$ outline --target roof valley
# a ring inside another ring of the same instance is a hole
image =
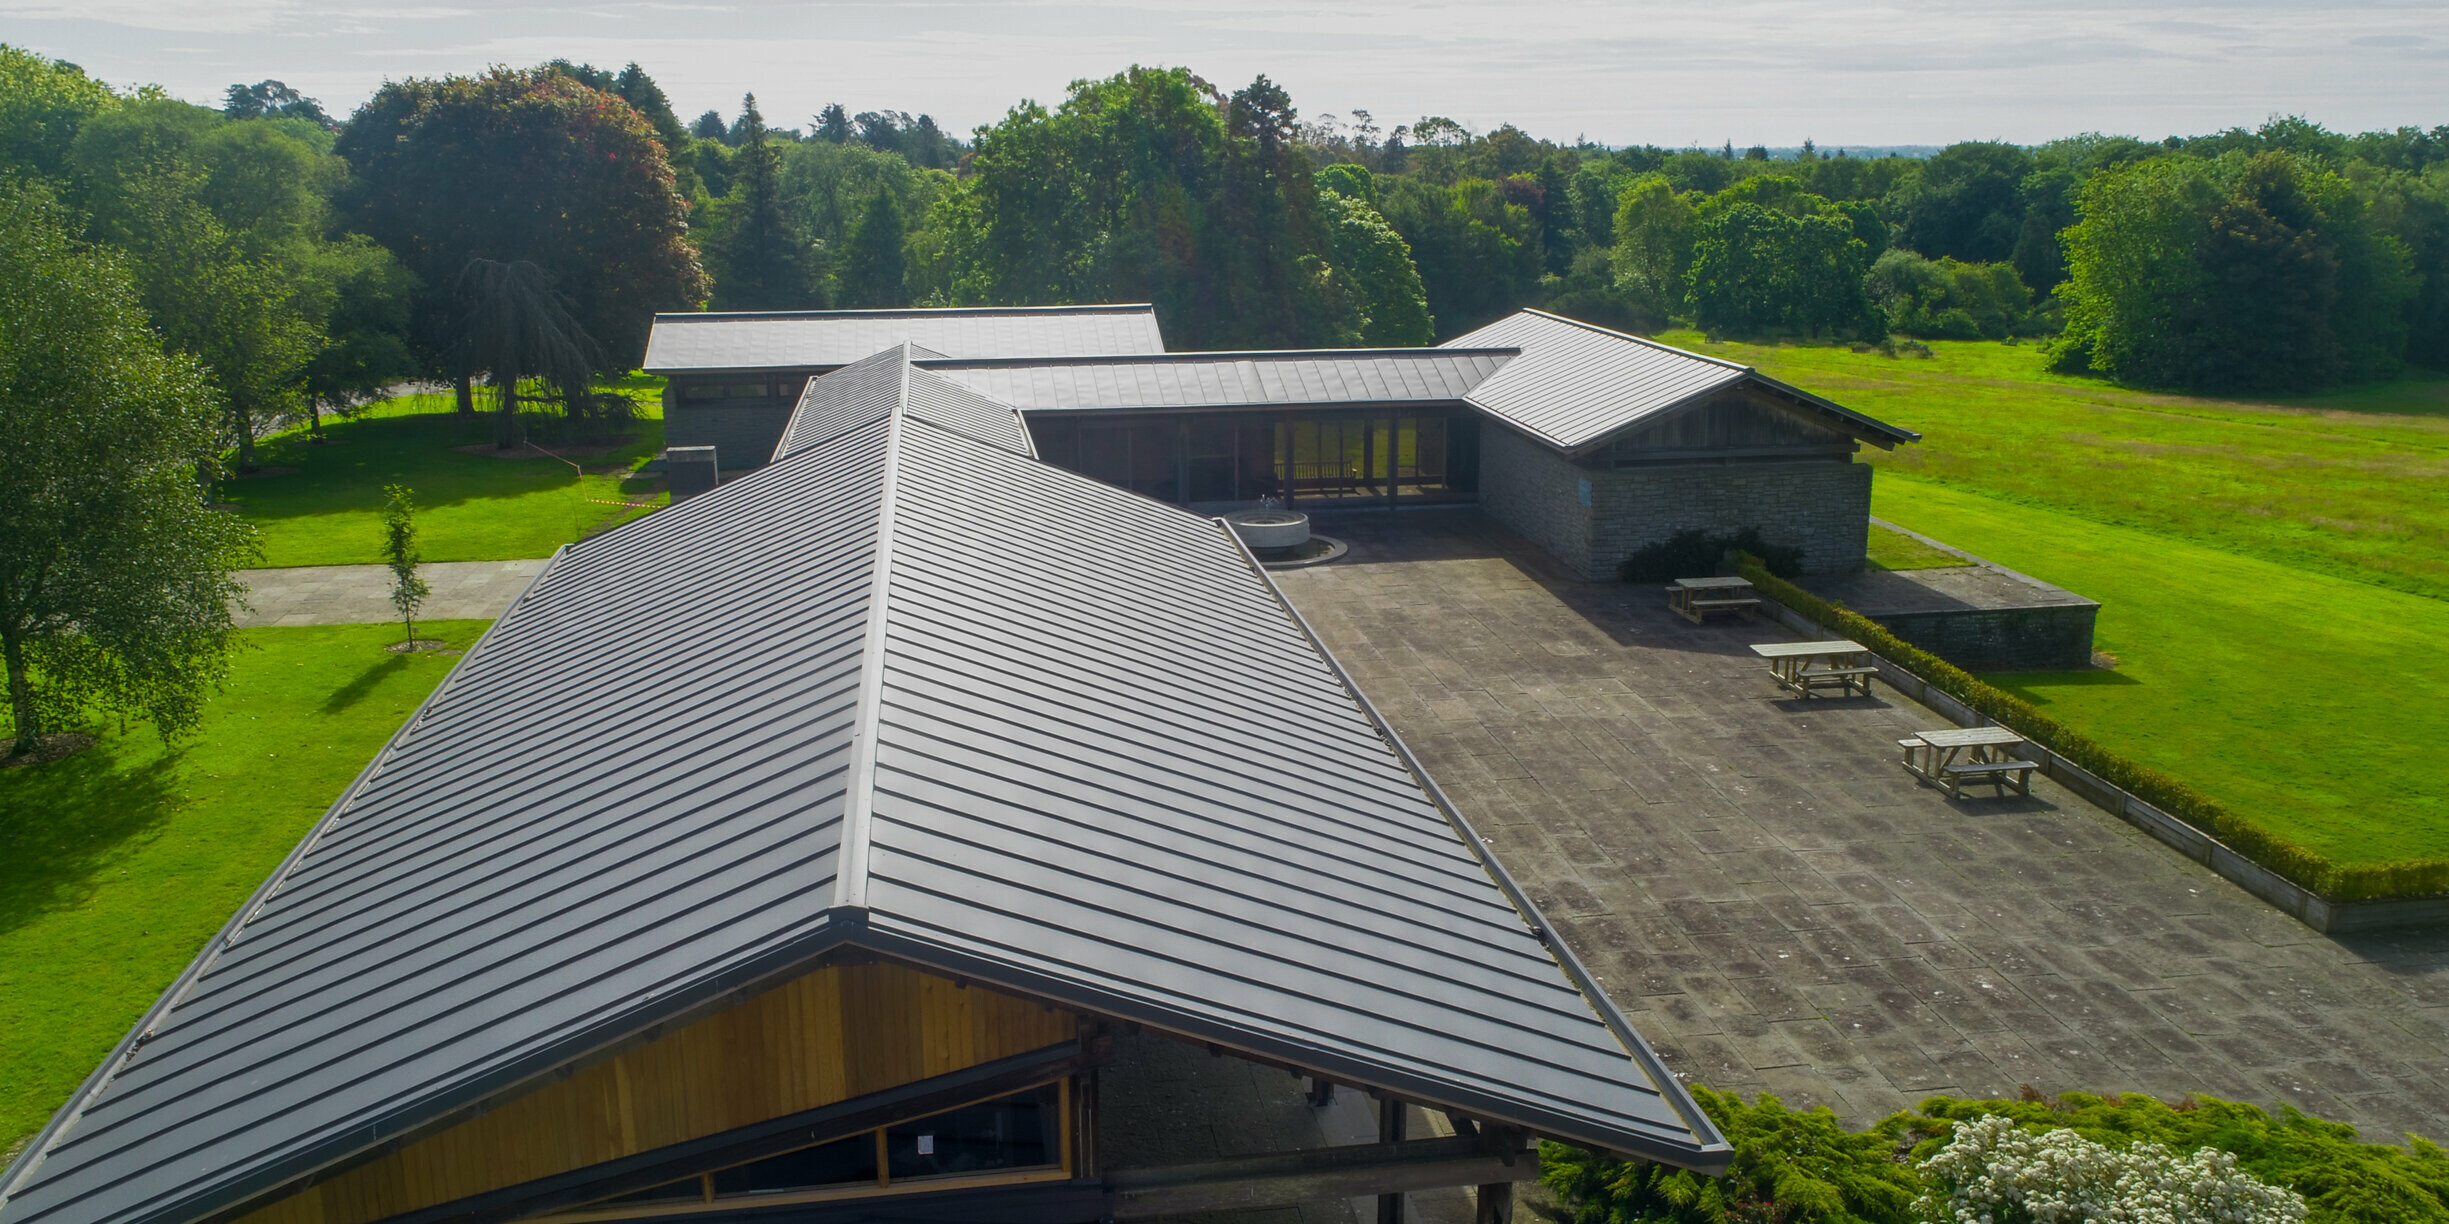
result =
[[[865,924],[878,748],[881,723],[887,626],[903,436],[908,406],[911,344],[904,340],[897,366],[898,385],[886,419],[870,585],[846,787],[830,921],[849,928]]]

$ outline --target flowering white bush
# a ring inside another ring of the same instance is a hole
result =
[[[2209,1147],[2181,1157],[2159,1145],[2140,1141],[2124,1150],[2109,1148],[2064,1128],[2036,1134],[1997,1114],[1957,1123],[1949,1145],[1920,1164],[1934,1189],[1916,1204],[1925,1219],[1945,1224],[2302,1224],[2307,1215],[2303,1198],[2293,1191],[2268,1185],[2235,1167],[2234,1155]]]

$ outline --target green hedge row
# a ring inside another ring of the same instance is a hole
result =
[[[1981,713],[2050,748],[2074,764],[2214,836],[2250,860],[2336,903],[2449,893],[2449,860],[2431,859],[2371,864],[2340,864],[2232,810],[2178,780],[2124,758],[2061,723],[2020,698],[1989,685],[1938,656],[1899,639],[1872,620],[1773,575],[1755,557],[1736,552],[1737,570],[1763,593],[1808,618],[1866,646]]]
[[[2360,1142],[2353,1127],[2284,1110],[2277,1117],[2251,1105],[2193,1096],[2172,1105],[2142,1094],[2046,1098],[2028,1088],[2017,1100],[1933,1098],[1860,1131],[1848,1131],[1827,1108],[1793,1111],[1765,1093],[1754,1103],[1695,1084],[1692,1092],[1734,1149],[1728,1173],[1716,1179],[1641,1161],[1617,1161],[1564,1145],[1542,1144],[1542,1182],[1556,1193],[1571,1224],[1919,1224],[1914,1202],[1927,1188],[1916,1165],[1947,1143],[1955,1123],[1987,1115],[2006,1115],[2028,1130],[2069,1129],[2111,1147],[2147,1140],[2183,1154],[2207,1147],[2233,1153],[2240,1168],[2269,1184],[2293,1189],[2307,1200],[2308,1224],[2449,1224],[2449,1154],[2415,1135],[2403,1147]]]

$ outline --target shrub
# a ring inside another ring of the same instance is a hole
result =
[[[2431,859],[2369,864],[2340,864],[2210,799],[2181,781],[2133,762],[2105,748],[2018,697],[1987,684],[1936,655],[1898,639],[1880,624],[1792,584],[1756,557],[1738,557],[1736,569],[1763,593],[1805,617],[1864,645],[1972,708],[2054,751],[2082,769],[2215,836],[2245,857],[2333,901],[2354,901],[2449,892],[2449,860]]]
[[[1943,339],[2002,339],[2030,330],[2035,322],[2030,293],[2009,263],[1963,263],[1948,257],[1935,261],[1901,248],[1883,252],[1865,276],[1864,290],[1891,330],[1904,334]]]
[[[1542,1181],[1557,1193],[1572,1224],[1735,1224],[1888,1224],[1928,1217],[1920,1211],[1960,1203],[1959,1191],[1982,1184],[2003,1209],[1985,1217],[1997,1224],[2055,1219],[2305,1221],[2309,1224],[2449,1224],[2449,1155],[2418,1137],[2401,1146],[2358,1142],[2354,1128],[2284,1110],[2276,1116],[2250,1105],[2197,1096],[2169,1104],[2144,1095],[2028,1094],[2021,1100],[1933,1098],[1860,1131],[1847,1131],[1827,1109],[1793,1112],[1767,1094],[1752,1103],[1696,1085],[1693,1095],[1734,1149],[1727,1175],[1713,1179],[1640,1161],[1617,1161],[1561,1145],[1543,1145]],[[2117,1165],[2135,1173],[2135,1186],[2167,1185],[2172,1171],[2224,1189],[2234,1214],[2153,1216],[2132,1210],[2132,1202],[2063,1217],[2031,1211],[2036,1164],[2076,1171]],[[2258,1194],[2238,1175],[2249,1174],[2267,1188]],[[1980,1140],[1963,1146],[1967,1123]],[[1988,1157],[2021,1153],[2013,1163]],[[2280,1200],[2267,1187],[2294,1192]],[[1930,1211],[1941,1220],[1969,1218]]]
[[[1727,1175],[1715,1179],[1644,1161],[1616,1161],[1563,1145],[1543,1144],[1542,1181],[1566,1203],[1573,1224],[1627,1224],[1633,1220],[1684,1224],[1825,1221],[1835,1224],[1908,1224],[1922,1181],[1900,1160],[1894,1128],[1849,1133],[1826,1106],[1801,1113],[1786,1109],[1776,1097],[1763,1093],[1755,1104],[1694,1084],[1692,1093],[1735,1150]]]
[[[1684,531],[1635,551],[1619,565],[1619,575],[1627,582],[1661,582],[1716,573],[1730,552],[1745,554],[1758,560],[1771,573],[1788,578],[1800,573],[1802,549],[1766,544],[1757,527],[1747,527],[1731,535],[1712,535],[1698,529]]]
[[[2251,1221],[2255,1224],[2299,1224],[2307,1218],[2303,1197],[2237,1170],[2235,1155],[2208,1146],[2182,1156],[2147,1140],[2116,1150],[2065,1128],[2037,1132],[2023,1129],[2010,1117],[1992,1114],[1957,1123],[1948,1144],[1916,1166],[1931,1182],[1931,1193],[1916,1205],[1925,1219],[1951,1224],[2045,1224],[2110,1221],[2144,1224],[2208,1224],[2215,1221]]]

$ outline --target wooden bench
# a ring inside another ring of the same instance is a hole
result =
[[[1947,764],[1942,769],[1950,798],[1961,798],[1961,787],[1966,782],[1991,781],[2003,788],[2012,784],[2020,794],[2029,795],[2030,774],[2041,767],[2038,763],[2024,760],[2000,760],[1996,761]]]
[[[1744,579],[1732,577],[1709,577],[1679,580],[1665,588],[1671,610],[1698,625],[1709,612],[1736,612],[1748,621],[1754,619],[1762,600],[1750,595],[1751,585]]]
[[[1880,674],[1876,666],[1849,666],[1816,669],[1802,673],[1802,678],[1807,688],[1814,686],[1820,681],[1831,678],[1838,680],[1844,691],[1850,693],[1859,686],[1861,694],[1866,697],[1871,694],[1869,679]]]

